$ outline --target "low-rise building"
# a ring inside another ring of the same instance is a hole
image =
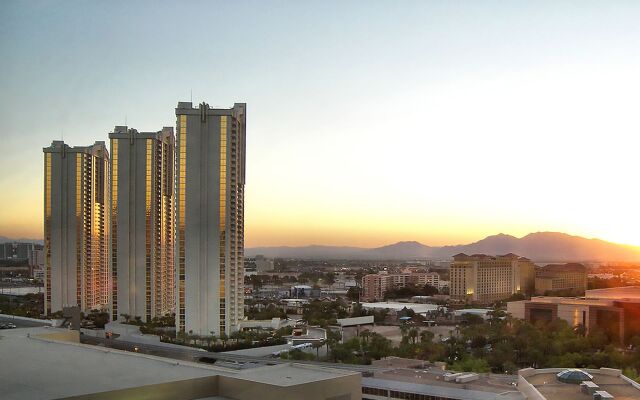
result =
[[[292,400],[361,399],[361,374],[357,372],[305,364],[280,363],[276,365],[264,366],[253,365],[253,368],[235,369],[216,366],[80,344],[78,332],[60,329],[27,328],[4,333],[0,345],[0,353],[12,360],[10,368],[0,368],[0,391],[4,400],[25,399],[63,399],[67,398],[100,400],[144,398],[163,400],[229,399],[242,400],[258,399],[269,400]]]
[[[611,368],[589,369],[580,370],[576,369],[554,368],[540,369],[526,368],[518,372],[517,389],[529,399],[543,400],[610,399],[640,400],[640,385],[623,375],[620,370]],[[578,377],[576,381],[561,379],[566,375]]]
[[[392,274],[382,273],[365,275],[362,280],[363,291],[362,300],[367,301],[381,300],[384,299],[386,292],[392,289],[402,288],[407,286],[422,287],[429,285],[439,289],[439,275],[434,272],[417,272]]]
[[[535,293],[539,295],[561,291],[572,291],[578,294],[582,294],[586,290],[587,282],[587,278],[586,269],[584,265],[577,263],[570,263],[566,264],[550,264],[536,270],[535,281]]]
[[[565,320],[570,326],[575,327],[583,326],[587,333],[596,327],[604,330],[610,336],[626,343],[632,336],[640,334],[640,299],[607,298],[606,292],[601,291],[602,298],[533,297],[529,300],[511,302],[507,303],[507,312],[515,318],[521,319],[534,324],[539,321],[552,321],[556,319]],[[615,288],[606,290],[611,290],[610,294],[615,293]]]

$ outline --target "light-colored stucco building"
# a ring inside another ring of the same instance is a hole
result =
[[[104,142],[97,142],[93,145],[84,147],[70,147],[62,141],[53,141],[52,146],[44,148],[44,211],[45,311],[46,315],[62,310],[63,306],[78,305],[83,311],[108,308],[111,278],[108,259],[109,215],[109,154]]]
[[[550,264],[536,270],[535,285],[535,293],[543,295],[550,292],[565,290],[570,290],[579,294],[584,293],[587,287],[587,275],[585,266],[578,263],[569,263],[565,264]]]
[[[439,288],[439,274],[435,272],[418,272],[391,274],[385,272],[381,273],[365,275],[362,279],[362,283],[363,291],[362,300],[366,301],[383,300],[387,291],[408,286],[424,287],[427,284],[436,288]]]
[[[116,126],[113,132],[109,134],[111,149],[111,256],[110,260],[112,271],[112,320],[118,319],[120,315],[127,314],[132,317],[139,316],[144,322],[175,311],[174,258],[174,238],[175,234],[174,203],[175,139],[172,127],[166,127],[158,132],[138,132],[125,126]]]
[[[239,321],[243,319],[244,293],[244,208],[246,104],[237,102],[231,109],[213,109],[203,102],[195,109],[190,102],[180,102],[175,110],[177,119],[176,220],[177,224],[176,271],[177,294],[176,325],[178,330],[204,335],[229,333],[236,329]]]
[[[470,256],[465,254],[458,254],[453,257],[454,261],[450,267],[450,297],[455,300],[483,303],[489,303],[507,298],[516,293],[533,293],[535,279],[534,272],[535,265],[528,259],[512,254],[500,256],[490,256],[482,254],[475,254]]]

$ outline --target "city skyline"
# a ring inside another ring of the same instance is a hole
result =
[[[5,125],[6,155],[0,161],[0,184],[7,189],[0,201],[0,236],[43,238],[43,173],[38,153],[56,137],[75,147],[99,140],[115,125],[130,125],[145,131],[176,124],[172,111],[176,101],[210,101],[215,108],[241,98],[253,107],[247,144],[246,247],[317,244],[374,247],[408,239],[431,245],[467,243],[501,232],[519,236],[538,231],[555,231],[640,246],[635,229],[640,220],[636,207],[640,194],[635,182],[634,135],[639,128],[633,104],[640,85],[637,75],[640,4],[617,2],[617,8],[593,2],[550,2],[506,4],[490,2],[458,8],[446,3],[417,3],[396,7],[374,2],[366,10],[353,3],[318,6],[243,3],[183,8],[168,3],[154,9],[143,2],[111,9],[98,4],[33,2],[19,7],[11,3],[0,4],[2,21],[0,81],[4,90],[0,110]],[[179,36],[232,37],[237,40],[213,42],[211,52],[202,55],[199,45]],[[159,31],[155,22],[181,13],[176,31]],[[235,31],[228,15],[247,15],[246,29]],[[140,19],[151,8],[155,18]],[[189,74],[179,74],[197,60]],[[206,24],[211,15],[221,23]]]

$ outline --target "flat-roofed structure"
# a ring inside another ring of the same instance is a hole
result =
[[[529,399],[536,400],[594,400],[593,394],[582,390],[581,385],[573,383],[565,383],[558,380],[557,374],[563,372],[565,368],[536,369],[528,368],[519,371],[517,388]],[[592,376],[592,382],[597,386],[599,391],[607,392],[617,400],[640,400],[640,384],[626,377],[618,369],[602,368],[600,369],[583,369],[584,372]]]
[[[453,256],[454,260],[450,267],[450,294],[452,300],[462,302],[473,302],[486,304],[505,299],[517,293],[532,293],[534,288],[534,265],[529,259],[510,253],[505,255],[493,256],[482,254],[468,255],[461,253]]]
[[[25,328],[2,332],[3,337],[0,341],[0,352],[4,359],[11,360],[11,368],[0,368],[0,390],[3,400],[26,399],[120,399],[143,398],[182,400],[203,399],[235,399],[239,400],[260,399],[274,400],[317,399],[353,400],[361,398],[361,374],[354,372],[310,365],[292,364],[283,364],[238,370],[99,347],[64,341],[78,339],[77,332],[50,328]]]
[[[573,327],[584,326],[587,332],[597,327],[606,331],[608,335],[625,343],[630,337],[640,333],[640,301],[624,300],[571,298],[561,297],[533,297],[529,300],[516,301],[507,303],[507,312],[514,317],[533,323],[540,321],[551,321],[557,319],[565,320]]]
[[[541,295],[554,292],[570,290],[580,295],[585,292],[587,285],[587,280],[586,267],[578,263],[569,263],[565,264],[550,264],[536,270],[535,274],[535,293]]]
[[[423,287],[427,284],[437,289],[439,286],[439,274],[435,272],[407,272],[395,274],[382,273],[365,275],[362,279],[362,284],[363,290],[362,301],[368,301],[383,300],[387,291],[394,289],[411,286],[416,287]]]
[[[363,399],[374,400],[403,399],[430,400],[525,400],[524,396],[514,387],[517,377],[512,375],[477,374],[477,379],[471,382],[459,383],[452,381],[445,381],[444,377],[448,372],[438,368],[400,368],[389,371],[375,372],[373,377],[366,377],[362,379],[362,387]]]
[[[600,299],[623,300],[635,300],[640,302],[640,286],[627,286],[625,287],[616,287],[612,288],[598,289],[586,290],[585,294],[585,298],[590,299]]]

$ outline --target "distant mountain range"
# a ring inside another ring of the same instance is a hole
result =
[[[479,253],[494,255],[513,253],[541,262],[570,261],[640,261],[640,247],[636,246],[618,244],[597,239],[591,239],[555,232],[536,232],[520,238],[504,234],[493,235],[471,244],[444,246],[428,246],[415,241],[406,241],[375,248],[312,245],[299,247],[258,247],[245,249],[245,255],[251,257],[259,254],[269,257],[312,259],[408,260],[413,259],[448,259],[458,253],[474,254]],[[31,242],[44,244],[42,239],[16,239],[0,236],[0,243],[11,242]]]
[[[269,257],[312,259],[330,259],[403,260],[420,258],[439,259],[447,259],[458,253],[474,254],[481,253],[492,255],[514,253],[540,262],[549,261],[640,261],[640,247],[613,243],[597,239],[591,239],[555,232],[536,232],[520,238],[504,234],[492,235],[472,244],[435,247],[425,245],[415,241],[401,242],[377,248],[322,246],[317,245],[298,247],[258,247],[245,249],[245,255],[250,257],[260,254]]]

